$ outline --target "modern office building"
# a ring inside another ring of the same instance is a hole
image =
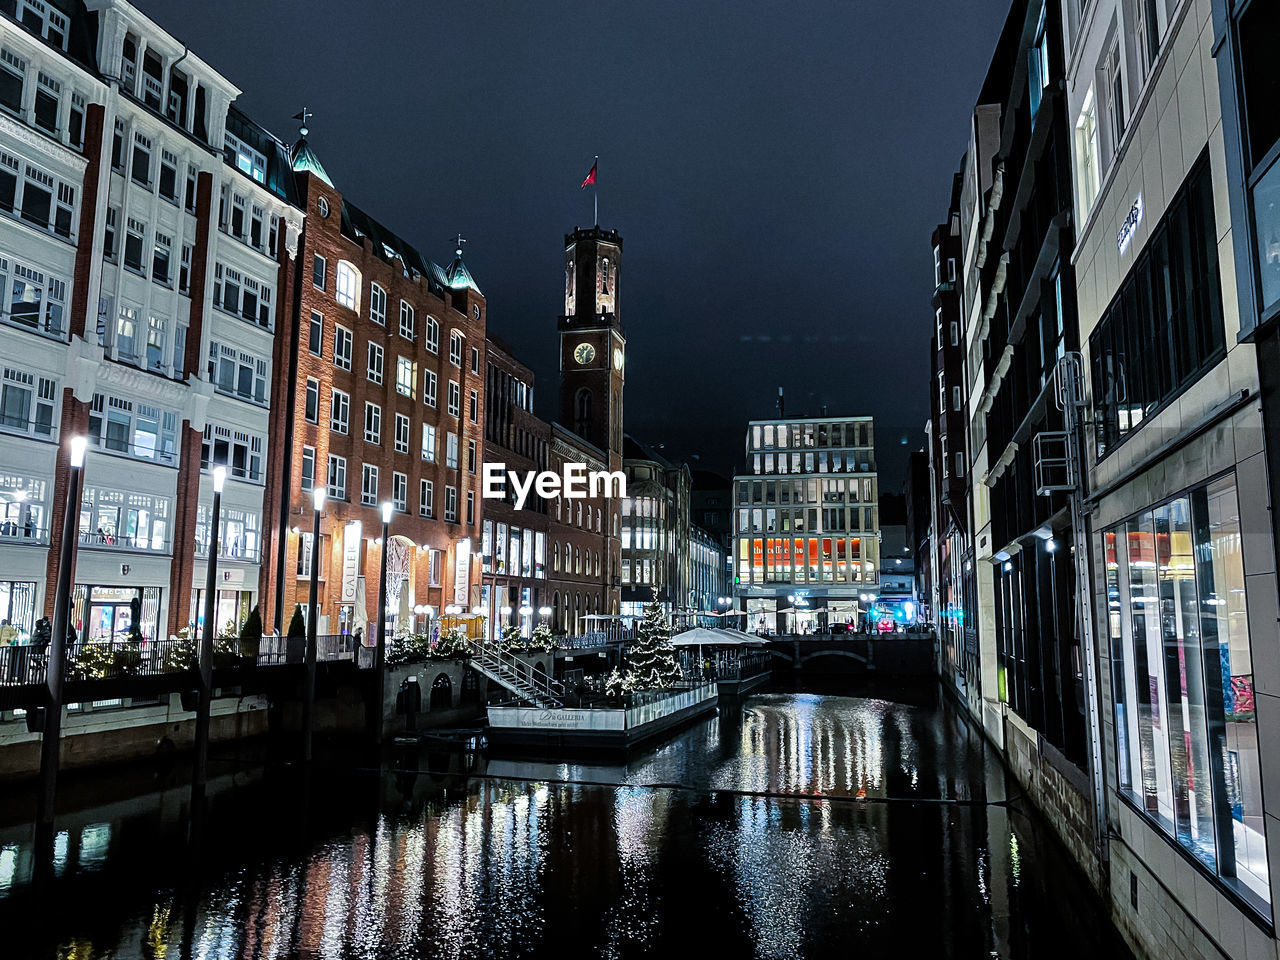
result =
[[[506,625],[518,624],[526,638],[539,621],[539,612],[550,604],[548,549],[548,502],[531,490],[526,501],[517,509],[514,485],[506,485],[506,499],[486,499],[482,505],[481,567],[482,571],[481,607],[486,611],[488,636],[495,638]],[[485,460],[522,474],[547,470],[551,437],[549,424],[534,415],[534,373],[516,358],[510,347],[490,332],[486,345]]]
[[[1100,659],[1112,913],[1123,933],[1143,950],[1159,955],[1191,943],[1195,956],[1241,956],[1275,949],[1272,881],[1280,834],[1276,800],[1263,789],[1280,737],[1273,713],[1279,664],[1274,531],[1265,447],[1268,383],[1275,380],[1265,329],[1272,301],[1269,164],[1277,141],[1271,81],[1261,81],[1278,31],[1274,4],[1100,1],[1091,13],[1068,0],[1066,111],[1074,130],[1076,278],[1090,402],[1086,455],[1095,617]],[[1179,926],[1194,929],[1189,938],[1175,938]]]
[[[747,425],[746,460],[750,473],[734,476],[734,593],[751,629],[782,633],[819,629],[831,623],[857,623],[878,594],[879,546],[878,494],[872,417],[836,418],[827,417],[752,421]]]

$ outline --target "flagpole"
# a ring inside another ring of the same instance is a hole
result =
[[[595,226],[599,227],[598,206],[598,183],[593,181],[593,194],[594,210]],[[598,179],[598,157],[597,155],[592,169],[597,171],[597,181]]]

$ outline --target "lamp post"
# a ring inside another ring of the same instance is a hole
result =
[[[375,704],[373,714],[374,723],[373,732],[375,740],[381,741],[385,707],[385,683],[384,670],[386,647],[385,639],[387,619],[387,560],[389,533],[389,526],[394,508],[392,502],[383,502],[380,509],[382,523],[381,554],[379,582],[377,635],[374,653],[375,689]]]
[[[87,441],[86,437],[72,437],[69,443],[70,470],[64,516],[51,636],[47,662],[46,683],[48,695],[43,718],[41,753],[41,789],[38,816],[38,825],[51,830],[54,820],[57,775],[59,763],[64,671],[70,622],[70,600],[76,551],[82,477]]]
[[[312,730],[314,706],[317,651],[318,570],[320,563],[320,533],[321,517],[327,494],[325,487],[319,486],[313,490],[313,506],[314,512],[307,628],[307,642],[305,656],[305,685],[302,721],[303,730],[302,761],[309,762],[312,757]]]
[[[220,526],[221,497],[226,477],[226,466],[215,466],[211,475],[213,491],[211,524],[207,540],[208,552],[203,621],[198,659],[199,675],[199,698],[197,706],[193,779],[193,796],[202,795],[206,784],[208,745],[211,719],[212,667],[214,639],[215,603]]]

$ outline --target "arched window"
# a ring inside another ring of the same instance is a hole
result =
[[[615,513],[613,516],[613,536],[618,538],[619,534],[619,516]]]
[[[434,317],[428,316],[426,321],[425,340],[427,349],[434,354],[438,354],[439,349],[440,329],[438,321]]]
[[[553,610],[553,621],[552,625],[553,629],[559,629],[562,623],[561,610],[561,600],[559,592],[557,590],[553,595],[552,612]]]
[[[574,573],[581,573],[581,559],[579,547],[574,547]]]
[[[597,533],[601,533],[602,521],[602,515],[600,509],[596,507],[595,516],[595,529]]]
[[[358,312],[358,305],[360,286],[360,274],[352,264],[346,261],[340,261],[337,266],[336,273],[335,299],[342,305]]]
[[[558,542],[553,542],[553,569],[558,572],[560,569],[560,551]]]
[[[461,367],[462,363],[463,345],[463,338],[461,333],[456,330],[451,331],[449,360],[455,366]]]
[[[584,435],[587,430],[591,416],[591,392],[585,388],[581,388],[576,392],[574,406],[574,430],[579,435]]]
[[[577,524],[580,528],[582,526],[583,516],[583,505],[579,502],[577,505]]]

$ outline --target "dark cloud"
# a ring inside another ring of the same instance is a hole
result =
[[[779,384],[787,390],[788,412],[870,413],[878,417],[886,489],[900,482],[906,451],[918,445],[926,412],[931,261],[927,237],[949,201],[950,177],[966,144],[968,114],[1007,9],[1007,0],[972,2],[703,2],[385,3],[140,0],[145,10],[243,89],[240,106],[285,138],[293,134],[292,116],[304,103],[315,112],[311,141],[340,190],[439,261],[449,258],[454,233],[468,236],[467,262],[489,298],[491,328],[510,342],[538,374],[540,406],[550,416],[556,387],[555,319],[561,309],[563,233],[592,219],[591,193],[577,188],[598,153],[600,217],[625,237],[622,310],[629,341],[627,429],[676,453],[702,453],[702,461],[728,469],[741,454],[745,420],[771,415]]]

